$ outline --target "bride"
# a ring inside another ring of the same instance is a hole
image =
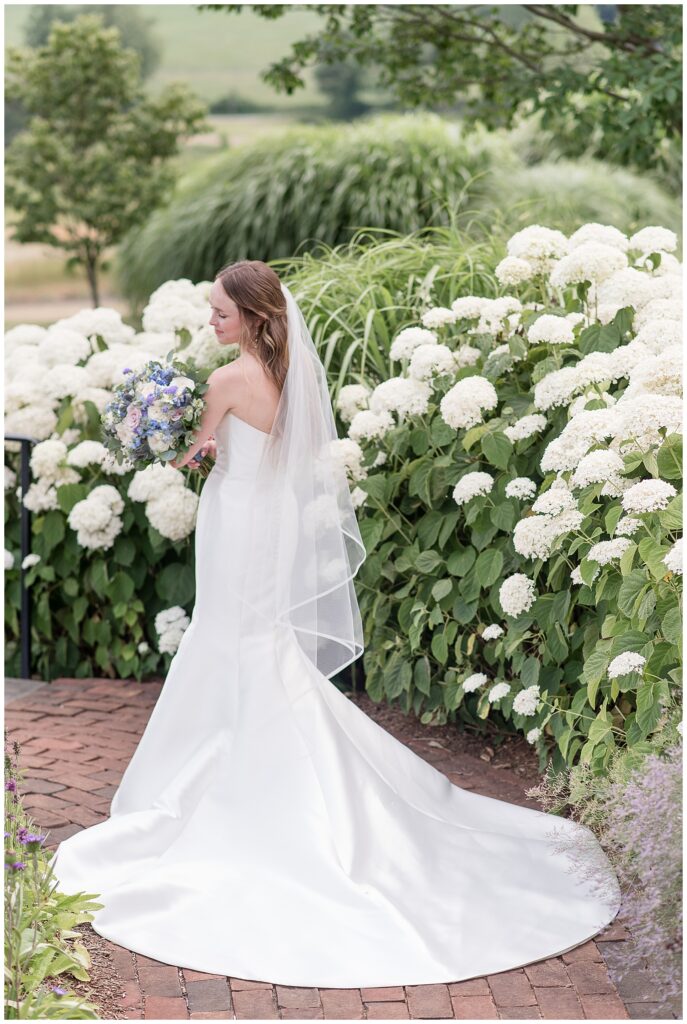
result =
[[[243,260],[221,269],[210,290],[213,323],[220,343],[240,343],[240,357],[211,373],[201,427],[179,467],[216,441],[216,460],[201,493],[195,534],[196,594],[194,610],[142,738],[112,800],[110,818],[61,842],[53,863],[62,891],[99,893],[93,928],[105,938],[156,960],[204,972],[295,986],[356,988],[450,982],[505,971],[565,952],[599,933],[617,914],[621,900],[616,876],[591,831],[571,820],[463,790],[372,721],[331,682],[331,677],[362,654],[363,634],[353,579],[365,556],[346,477],[333,452],[336,430],[324,371],[297,302],[272,269],[261,261]],[[582,877],[577,865],[583,850],[591,869]]]

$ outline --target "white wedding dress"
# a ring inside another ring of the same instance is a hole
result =
[[[195,536],[197,594],[194,610],[146,729],[112,801],[110,818],[61,842],[53,865],[62,891],[100,893],[93,928],[107,939],[157,960],[195,970],[286,985],[348,988],[452,982],[510,969],[565,952],[600,932],[621,907],[617,878],[591,831],[570,820],[463,790],[371,720],[307,659],[289,626],[241,633],[233,616],[231,581],[242,578],[242,534],[250,517],[259,516],[250,482],[267,434],[228,412],[217,427],[218,458],[202,489]],[[581,838],[597,859],[593,876],[582,882],[566,853],[554,849],[554,831]]]

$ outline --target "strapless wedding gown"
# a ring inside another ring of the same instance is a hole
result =
[[[248,517],[260,512],[252,504],[251,481],[266,434],[228,412],[217,428],[218,457],[201,493],[195,536],[197,593],[194,610],[145,731],[111,803],[111,817],[61,842],[53,864],[62,891],[100,893],[93,928],[107,939],[159,961],[196,970],[287,985],[348,988],[451,982],[503,971],[565,952],[600,932],[621,907],[617,878],[591,831],[571,821],[461,789],[365,715],[303,653],[289,626],[239,636],[232,618],[230,581],[243,569],[241,539]],[[573,871],[570,856],[554,846],[554,832],[584,841],[597,864],[586,881]]]

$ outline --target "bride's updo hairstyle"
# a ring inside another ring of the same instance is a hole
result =
[[[258,260],[242,260],[227,265],[215,275],[215,280],[219,279],[226,293],[238,306],[241,323],[241,346],[254,353],[264,367],[268,375],[281,391],[283,387],[288,367],[288,335],[286,299],[281,289],[281,282],[276,272],[265,263]]]

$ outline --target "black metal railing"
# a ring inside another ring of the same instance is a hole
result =
[[[38,439],[22,434],[5,434],[5,441],[20,442],[20,465],[19,482],[21,491],[20,540],[20,677],[26,679],[31,679],[31,609],[30,590],[25,584],[27,569],[23,568],[24,560],[31,550],[31,514],[23,500],[31,484],[30,461],[31,445],[36,444]]]

